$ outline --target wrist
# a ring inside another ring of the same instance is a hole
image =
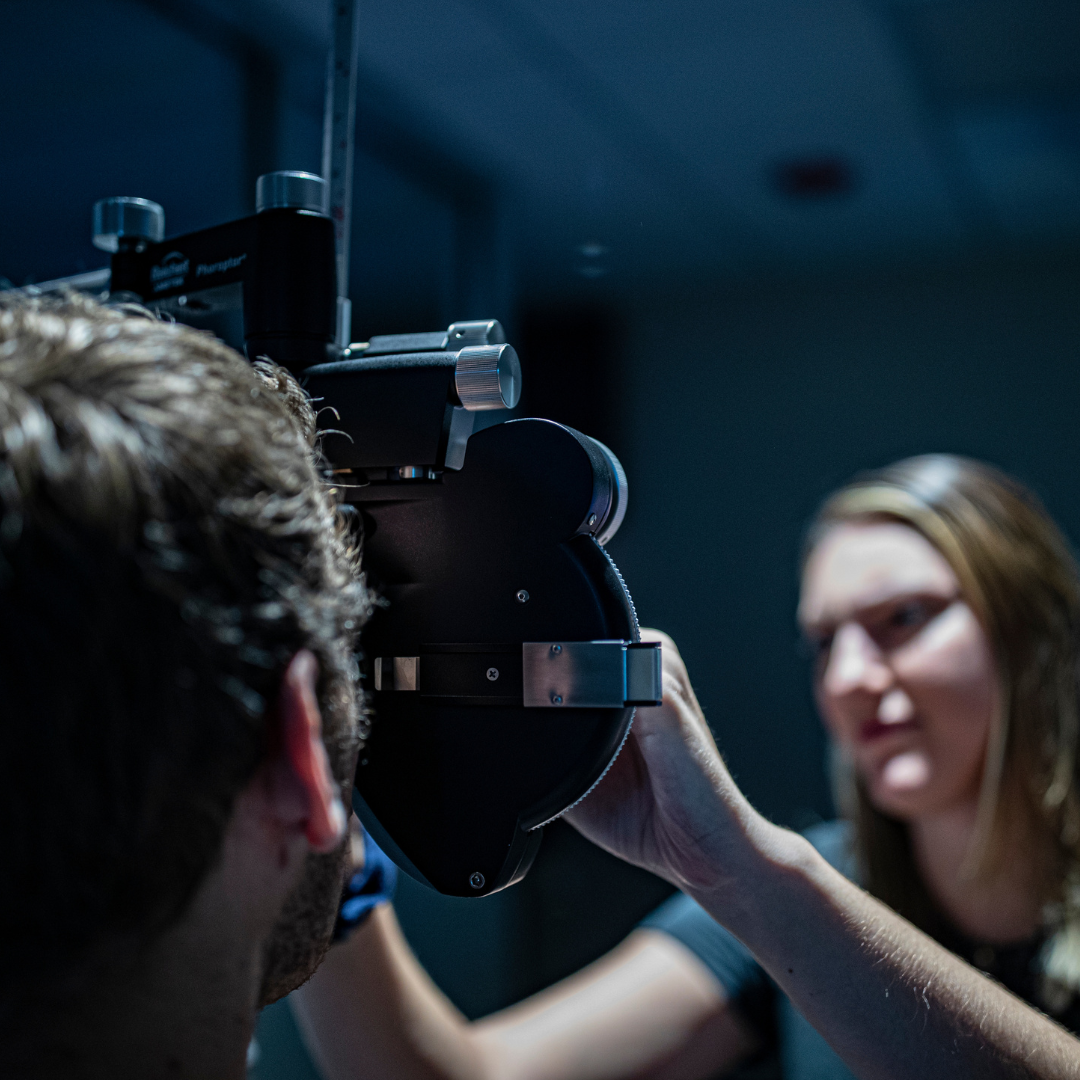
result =
[[[810,877],[812,864],[818,856],[811,844],[797,833],[771,823],[751,809],[736,837],[721,850],[710,852],[705,856],[709,872],[696,874],[696,880],[688,880],[682,888],[715,918],[745,941],[752,936],[755,925],[776,915],[776,905],[797,880]]]

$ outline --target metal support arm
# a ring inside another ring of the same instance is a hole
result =
[[[535,708],[620,708],[633,705],[659,705],[662,699],[661,648],[658,642],[638,643],[616,640],[567,642],[525,642],[520,647],[489,644],[426,645],[417,656],[378,657],[374,663],[375,692],[418,692],[422,697],[446,699],[474,704],[513,705]]]

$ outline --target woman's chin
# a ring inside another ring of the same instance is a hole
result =
[[[930,792],[931,771],[929,758],[922,750],[907,750],[892,756],[876,769],[869,785],[869,795],[874,806],[883,813],[903,819],[927,809],[925,805]]]

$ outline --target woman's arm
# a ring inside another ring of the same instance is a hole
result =
[[[477,1039],[489,1056],[499,1080],[617,1080],[631,1077],[642,1080],[703,1080],[738,1062],[756,1048],[757,1038],[729,1001],[712,973],[686,947],[660,930],[636,930],[620,946],[588,967],[548,989],[473,1026]]]
[[[614,1080],[625,1077],[690,1080],[712,1076],[755,1048],[752,1032],[730,1008],[716,979],[690,951],[661,931],[641,930],[589,968],[515,1006],[471,1026],[433,984],[408,948],[389,906],[383,906],[344,944],[334,948],[312,980],[292,996],[294,1014],[325,1080],[388,1078],[400,1080]]]
[[[333,947],[312,979],[290,996],[294,1016],[324,1080],[358,1080],[377,1077],[398,1080],[472,1080],[490,1075],[482,1051],[468,1036],[468,1023],[423,971],[406,943],[389,903],[375,908],[369,917],[344,943]]]
[[[1080,1041],[941,946],[840,875],[803,838],[787,833],[764,841],[752,868],[740,875],[752,902],[733,901],[730,888],[696,891],[696,899],[741,938],[805,1016],[859,1077],[981,1078],[1028,1077],[1044,1080],[1080,1077]]]
[[[663,642],[665,693],[663,706],[639,710],[630,741],[597,790],[568,816],[587,837],[627,860],[650,869],[678,885],[739,938],[857,1075],[868,1078],[1038,1078],[1044,1080],[1080,1077],[1080,1041],[963,962],[837,873],[799,836],[766,822],[747,802],[723,766],[673,641],[658,634]]]

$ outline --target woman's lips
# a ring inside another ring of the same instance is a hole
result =
[[[884,722],[875,718],[863,723],[859,730],[860,741],[866,743],[875,742],[890,735],[906,734],[917,730],[918,726],[914,720],[907,720],[899,722]]]

